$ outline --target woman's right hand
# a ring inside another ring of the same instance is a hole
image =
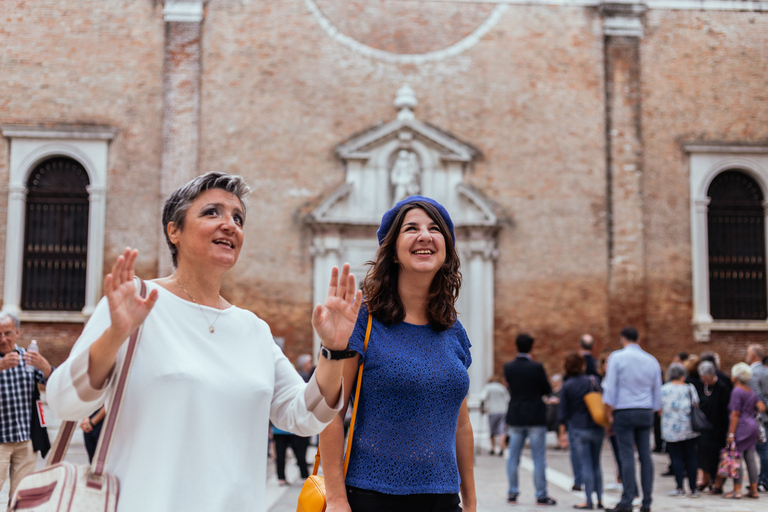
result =
[[[328,501],[326,507],[326,512],[351,512],[351,509],[346,499],[340,500]]]
[[[123,254],[118,257],[110,272],[104,280],[104,294],[107,298],[110,311],[112,335],[122,343],[137,327],[143,323],[157,300],[158,294],[157,289],[150,292],[146,298],[140,297],[136,290],[134,278],[134,266],[139,250],[126,248]]]

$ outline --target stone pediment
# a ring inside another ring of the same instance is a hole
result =
[[[495,228],[499,222],[492,206],[482,194],[463,181],[480,153],[470,145],[455,138],[444,131],[416,119],[413,110],[418,103],[412,90],[406,85],[398,91],[394,104],[399,111],[396,120],[372,128],[336,147],[336,155],[343,161],[346,172],[346,182],[320,200],[319,204],[306,217],[307,222],[317,228],[324,226],[378,226],[383,213],[399,200],[410,195],[419,194],[431,197],[444,205],[451,214],[459,237],[463,227]]]

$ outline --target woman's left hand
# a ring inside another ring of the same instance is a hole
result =
[[[350,272],[350,263],[344,263],[340,277],[338,267],[333,267],[328,293],[324,304],[318,304],[313,312],[312,325],[322,341],[322,345],[330,350],[345,350],[348,346],[350,337],[354,328],[362,301],[362,290],[356,290],[354,277]]]

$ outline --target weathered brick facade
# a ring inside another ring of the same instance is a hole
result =
[[[733,348],[752,340],[768,341],[768,331],[715,333],[705,345],[693,341],[689,172],[685,141],[768,144],[768,77],[764,63],[768,48],[768,6],[751,12],[658,8],[637,11],[642,34],[608,35],[603,27],[611,9],[557,5],[495,5],[484,2],[349,2],[341,0],[208,0],[200,22],[164,21],[162,0],[5,1],[0,4],[0,126],[104,126],[117,130],[109,148],[105,259],[110,264],[125,245],[140,248],[139,274],[155,278],[166,259],[159,218],[164,193],[188,175],[215,169],[244,175],[254,191],[249,204],[246,243],[237,266],[227,276],[222,295],[235,304],[256,311],[285,342],[290,357],[311,349],[312,267],[311,234],[301,214],[344,181],[344,170],[333,150],[344,141],[395,116],[391,101],[402,84],[409,84],[419,99],[418,118],[476,147],[481,156],[465,179],[494,205],[503,221],[497,236],[498,257],[495,264],[494,351],[496,369],[515,354],[514,337],[523,330],[537,338],[536,355],[555,373],[583,331],[595,335],[599,351],[617,347],[616,334],[626,324],[635,324],[663,365],[678,351],[718,350],[727,366],[743,356]],[[26,324],[24,340],[37,336],[59,361],[76,337],[78,324]],[[7,180],[12,139],[0,140],[0,246],[5,247]]]

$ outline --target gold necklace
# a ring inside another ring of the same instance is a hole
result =
[[[175,281],[179,286],[198,307],[206,322],[208,322],[208,318],[204,311],[202,307],[183,286],[176,277]],[[217,298],[219,303],[218,306],[218,312],[212,323],[209,323],[209,329],[210,333],[214,333],[214,326],[222,310],[221,307],[221,298],[220,294]]]

